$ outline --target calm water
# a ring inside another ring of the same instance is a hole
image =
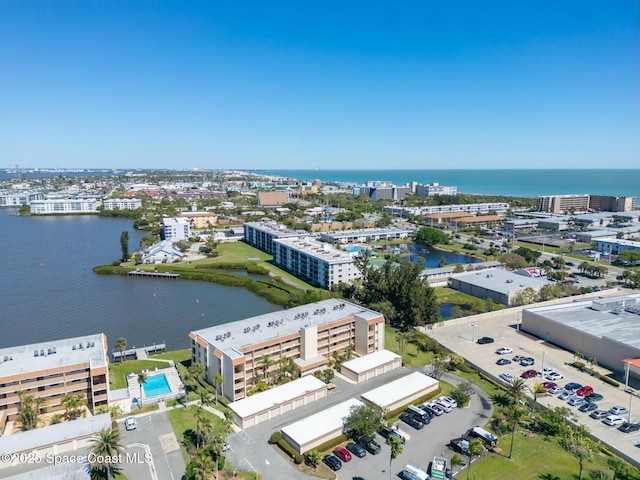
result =
[[[385,250],[392,253],[403,254],[410,253],[410,261],[414,263],[419,263],[425,267],[430,268],[435,268],[439,267],[440,260],[444,258],[446,264],[444,265],[478,263],[483,260],[471,256],[435,249],[431,249],[422,244],[416,243],[403,243],[385,247]],[[421,263],[418,257],[422,257]]]
[[[0,347],[16,345],[102,332],[107,333],[110,349],[118,336],[126,337],[130,346],[166,342],[170,349],[189,347],[188,331],[274,311],[280,308],[243,289],[193,281],[138,278],[94,274],[92,268],[96,265],[109,263],[120,256],[120,233],[129,230],[130,251],[136,250],[141,234],[131,229],[131,221],[90,216],[39,217],[14,217],[15,210],[0,209],[0,230],[3,234],[0,252],[0,290],[2,300],[0,314]]]
[[[640,169],[599,170],[570,170],[566,169],[548,170],[399,170],[321,170],[253,170],[257,173],[297,178],[305,180],[319,179],[325,182],[345,182],[361,184],[369,180],[388,181],[398,185],[414,181],[421,183],[439,183],[443,185],[456,185],[459,192],[492,195],[501,195],[525,197],[535,197],[543,195],[570,194],[581,194],[586,193],[608,195],[634,196],[640,199]]]

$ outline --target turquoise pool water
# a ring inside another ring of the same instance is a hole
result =
[[[172,393],[167,379],[165,374],[150,376],[143,384],[144,393],[147,398],[151,398]]]

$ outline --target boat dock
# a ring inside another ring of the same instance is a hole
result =
[[[124,351],[116,350],[112,350],[112,356],[114,361],[129,359],[147,359],[149,355],[166,351],[166,346],[163,342],[159,344],[154,344],[151,346],[145,346],[138,348],[134,347],[130,349],[125,349]]]
[[[180,277],[180,275],[176,273],[170,273],[166,272],[164,273],[158,272],[154,272],[138,270],[130,271],[126,275],[133,276],[154,277],[161,278],[165,278],[176,279]]]

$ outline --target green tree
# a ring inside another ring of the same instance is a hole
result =
[[[474,439],[469,442],[468,461],[467,476],[467,480],[470,478],[471,460],[472,456],[481,456],[484,452],[484,447],[479,439]]]
[[[217,404],[220,387],[223,382],[223,377],[221,373],[217,372],[213,375],[213,380],[215,387],[215,401]]]
[[[363,405],[357,406],[355,405],[351,407],[349,416],[347,418],[346,423],[348,427],[352,432],[353,436],[362,435],[371,436],[379,430],[383,426],[385,426],[384,411],[379,407],[375,405]]]
[[[137,381],[139,385],[139,389],[140,393],[139,402],[140,407],[142,407],[142,389],[143,385],[147,379],[147,375],[143,372],[139,372],[137,376]]]
[[[499,256],[499,261],[505,265],[509,269],[515,270],[516,269],[528,267],[528,263],[525,258],[521,256],[514,253],[506,253]]]
[[[527,305],[533,303],[537,300],[537,295],[534,289],[530,287],[528,287],[516,293],[513,298],[512,303],[511,301],[512,306],[520,306]]]
[[[306,463],[312,467],[315,470],[317,467],[322,458],[322,454],[316,450],[312,450],[308,452],[307,452],[305,456],[306,458]]]
[[[102,478],[111,479],[115,473],[119,470],[118,463],[113,462],[124,452],[124,446],[120,442],[120,434],[118,428],[102,429],[96,437],[90,440],[90,452],[95,459],[94,463],[90,464],[92,478]]]
[[[19,398],[17,423],[21,431],[25,431],[35,429],[40,422],[40,415],[46,404],[45,399],[40,397],[36,397],[32,394],[28,394],[24,391],[20,390],[16,392]]]
[[[548,393],[546,388],[541,383],[537,383],[531,390],[533,395],[533,402],[531,412],[532,417],[535,412],[535,410],[539,396],[547,395]]]
[[[460,384],[451,393],[451,397],[462,407],[463,407],[469,404],[471,397],[475,392],[470,382],[467,381]]]
[[[414,241],[428,246],[432,246],[438,244],[449,244],[450,242],[448,235],[446,233],[439,229],[431,227],[422,227],[414,234]]]
[[[440,379],[445,372],[447,368],[447,364],[441,355],[434,355],[431,365],[432,365],[433,375],[436,379]]]
[[[127,346],[127,342],[126,338],[122,337],[120,337],[116,339],[115,344],[115,348],[119,350],[121,355],[120,356],[120,360],[122,364],[124,357],[124,350],[125,350]]]
[[[128,244],[129,240],[129,236],[128,231],[123,231],[121,234],[120,238],[121,248],[122,257],[122,261],[125,262],[129,259],[129,248]]]
[[[389,435],[386,440],[386,442],[390,448],[390,465],[389,474],[391,479],[393,474],[392,471],[392,461],[396,458],[402,453],[403,449],[402,441],[397,436],[393,435]]]
[[[587,426],[580,425],[579,426],[571,428],[568,437],[560,439],[560,444],[565,450],[573,455],[579,461],[579,480],[582,480],[583,474],[584,463],[592,460],[596,447],[595,443],[589,438]]]
[[[626,475],[628,469],[628,465],[621,458],[617,457],[610,457],[607,462],[607,464],[612,471],[613,469],[613,480],[617,479],[618,475]]]
[[[526,386],[524,380],[518,377],[507,390],[507,394],[511,400],[511,405],[509,409],[509,415],[511,422],[511,443],[508,458],[512,458],[514,439],[517,424],[523,413],[519,403],[523,400]]]
[[[269,374],[269,369],[274,363],[274,359],[273,361],[270,354],[266,354],[262,356],[261,361],[265,383],[267,379]]]
[[[61,400],[61,404],[65,410],[64,416],[69,420],[74,420],[80,416],[83,408],[85,404],[85,398],[83,394],[65,394]]]

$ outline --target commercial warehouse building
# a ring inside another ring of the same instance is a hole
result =
[[[625,359],[640,358],[640,293],[620,296],[574,302],[557,305],[524,309],[522,316],[522,330],[566,349],[571,352],[581,352],[586,358],[593,357],[601,364],[615,371],[623,371]]]
[[[449,283],[450,287],[454,289],[482,299],[490,299],[497,303],[511,306],[517,294],[528,288],[532,289],[537,293],[548,281],[535,278],[531,278],[508,271],[497,269],[488,269],[483,271],[457,275],[451,278]]]
[[[342,363],[340,373],[356,383],[368,380],[401,367],[402,365],[402,357],[388,350],[382,350],[353,359]]]
[[[4,429],[6,422],[17,417],[19,406],[18,390],[38,398],[43,398],[48,412],[62,411],[61,400],[66,394],[83,394],[91,411],[95,412],[96,408],[107,404],[107,392],[109,384],[107,342],[105,334],[96,334],[75,338],[4,348],[0,349],[0,412],[5,412],[0,418],[0,432]]]
[[[349,283],[354,280],[361,277],[361,273],[354,263],[353,257],[345,251],[338,249],[327,243],[317,241],[308,237],[289,238],[277,239],[273,241],[275,247],[274,258],[275,264],[299,278],[311,284],[329,290],[332,285],[340,283]]]
[[[387,384],[364,393],[361,395],[361,399],[366,402],[376,405],[385,410],[391,411],[401,407],[429,394],[438,390],[439,386],[439,381],[420,372],[414,372]]]
[[[327,384],[313,375],[309,375],[285,384],[231,403],[227,405],[234,415],[234,423],[243,430],[327,396],[328,390]]]
[[[268,371],[275,371],[280,358],[292,357],[303,375],[325,367],[334,352],[343,353],[350,347],[360,356],[384,349],[384,317],[380,313],[337,298],[323,301],[191,332],[189,336],[192,342],[192,361],[204,364],[206,380],[213,384],[213,377],[217,372],[223,375],[222,393],[233,402],[247,397],[247,389],[265,377],[263,357],[267,354],[274,364],[268,367]]]

